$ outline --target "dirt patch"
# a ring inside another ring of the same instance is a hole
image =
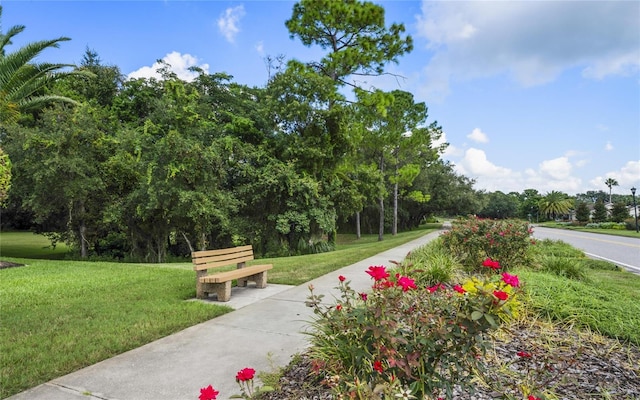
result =
[[[4,261],[0,260],[0,269],[4,269],[8,268],[19,267],[24,266],[24,264],[21,264]]]

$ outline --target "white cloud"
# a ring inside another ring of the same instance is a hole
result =
[[[239,5],[239,6],[227,8],[217,21],[218,28],[229,43],[234,43],[236,35],[240,32],[239,24],[240,20],[245,14],[244,5]]]
[[[447,95],[449,79],[460,80],[488,77],[506,73],[522,85],[527,86],[542,84],[552,81],[565,70],[572,68],[581,68],[585,78],[601,79],[610,75],[625,75],[636,73],[640,68],[640,24],[636,21],[640,11],[640,2],[560,1],[469,2],[447,1],[436,2],[424,0],[416,22],[417,36],[427,38],[427,47],[435,52],[423,72],[427,78],[426,85],[432,95]]]
[[[254,47],[257,52],[260,56],[264,56],[265,54],[263,41],[259,41]]]
[[[199,67],[207,74],[209,70],[209,64],[198,64],[199,60],[195,57],[189,54],[183,54],[175,51],[165,55],[161,60],[170,65],[172,71],[181,79],[187,81],[191,81],[197,77],[198,73],[189,70],[190,67]],[[156,62],[151,66],[145,66],[128,74],[128,79],[145,78],[153,78],[160,79],[161,75],[156,71],[164,66],[160,63]]]
[[[610,141],[607,141],[606,145],[605,143],[605,148],[603,148],[607,151],[610,151],[614,149],[614,148]]]
[[[527,167],[523,172],[497,165],[490,161],[484,151],[470,147],[459,161],[454,162],[456,171],[471,178],[476,180],[475,188],[483,190],[509,192],[520,192],[528,188],[534,188],[542,192],[556,190],[571,194],[582,191],[582,180],[572,174],[574,169],[571,160],[566,156],[540,162],[537,169]],[[579,161],[576,165],[583,163]]]
[[[572,166],[567,157],[560,157],[555,159],[543,161],[539,166],[539,172],[543,178],[548,178],[554,180],[563,180],[571,177]]]
[[[456,147],[449,142],[448,145],[442,153],[442,157],[446,159],[450,159],[453,157],[463,156],[463,153],[462,149]],[[446,132],[442,132],[440,138],[432,143],[432,148],[436,148],[446,143],[447,143]]]
[[[603,190],[604,182],[607,178],[612,178],[618,181],[619,185],[617,188],[618,193],[628,194],[629,190],[632,186],[639,187],[640,185],[640,160],[636,161],[629,161],[617,171],[612,171],[605,174],[605,176],[598,176],[591,180],[589,182],[593,189],[594,190]],[[612,191],[616,192],[616,187],[612,187]]]
[[[473,131],[466,137],[468,138],[475,142],[481,143],[485,143],[489,142],[488,138],[484,132],[482,132],[480,128],[474,128]]]

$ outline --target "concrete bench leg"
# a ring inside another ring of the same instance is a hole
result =
[[[226,302],[230,300],[231,292],[231,281],[226,281],[228,282],[219,283],[215,284],[215,290],[217,294],[217,300],[219,301]]]
[[[256,287],[259,288],[266,288],[267,284],[267,271],[265,271],[260,273],[253,276],[253,279],[256,283]]]

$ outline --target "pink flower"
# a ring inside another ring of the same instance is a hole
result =
[[[237,373],[236,377],[236,381],[242,382],[251,380],[254,378],[255,374],[255,370],[251,368],[244,368]]]
[[[219,392],[214,389],[210,384],[208,387],[200,389],[200,393],[199,400],[216,400],[219,393]]]
[[[519,280],[517,276],[515,275],[511,275],[505,272],[503,274],[502,272],[503,281],[507,284],[513,287],[519,287]]]
[[[541,399],[532,395],[529,395],[527,399],[528,400],[541,400]]]
[[[408,291],[410,289],[416,289],[415,280],[411,279],[407,277],[402,276],[398,278],[397,283],[398,286],[401,286],[404,292]]]
[[[344,282],[346,279],[344,276],[340,275],[338,278],[340,282]]]
[[[373,369],[378,372],[381,373],[385,370],[384,369],[381,361],[375,361],[373,365]]]
[[[508,299],[508,295],[506,292],[502,291],[499,291],[495,290],[497,291],[493,291],[494,296],[498,298],[498,299],[503,301]]]
[[[529,353],[525,351],[520,351],[516,353],[517,355],[518,356],[524,358],[529,358],[533,356]]]
[[[494,261],[489,258],[488,258],[484,260],[482,264],[483,266],[488,267],[494,269],[500,269],[501,267],[498,261]]]
[[[359,294],[361,298],[363,301],[367,301],[368,296],[367,293],[361,293]]]
[[[379,281],[387,278],[390,276],[385,267],[383,266],[370,266],[366,272],[372,277],[373,277],[375,281]]]
[[[466,291],[463,287],[459,285],[455,285],[454,287],[453,285],[453,290],[454,290],[459,293],[464,294]]]

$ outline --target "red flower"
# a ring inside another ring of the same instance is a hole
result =
[[[341,304],[337,304],[336,306],[336,310],[339,311],[343,310],[342,309],[342,305]]]
[[[508,294],[506,292],[502,291],[497,291],[497,290],[493,292],[494,296],[498,298],[498,299],[503,301],[507,299],[508,298]]]
[[[427,287],[427,289],[430,293],[434,293],[435,292],[439,289],[444,289],[444,285],[441,283],[439,283],[430,287]]]
[[[242,381],[240,382],[248,381],[253,379],[255,375],[255,370],[251,368],[244,368],[237,373],[236,377],[236,381]]]
[[[385,370],[384,369],[381,361],[375,361],[373,365],[373,369],[378,372],[381,373]]]
[[[405,292],[409,290],[410,289],[416,289],[415,280],[411,279],[407,277],[402,276],[398,278],[397,285],[402,287],[403,291]]]
[[[344,276],[340,275],[338,278],[340,282],[344,282],[346,279]]]
[[[367,301],[368,296],[367,293],[361,293],[359,294],[361,298],[363,301]]]
[[[516,353],[517,355],[518,356],[524,358],[529,358],[533,356],[529,353],[525,351],[520,351]]]
[[[482,264],[483,266],[488,267],[494,269],[499,269],[501,268],[499,263],[498,261],[494,261],[489,258],[488,258],[484,260]]]
[[[459,285],[455,285],[452,289],[459,293],[464,294],[466,291],[463,287]]]
[[[199,400],[216,400],[219,393],[219,392],[214,389],[210,384],[208,387],[200,389],[200,393]]]
[[[371,276],[373,277],[375,281],[379,281],[387,278],[390,276],[385,267],[383,266],[370,266],[366,272]]]
[[[532,395],[529,395],[527,399],[528,400],[541,400],[541,399]]]
[[[519,280],[517,276],[515,275],[511,275],[505,272],[503,274],[502,272],[503,281],[507,284],[513,287],[519,287]]]

